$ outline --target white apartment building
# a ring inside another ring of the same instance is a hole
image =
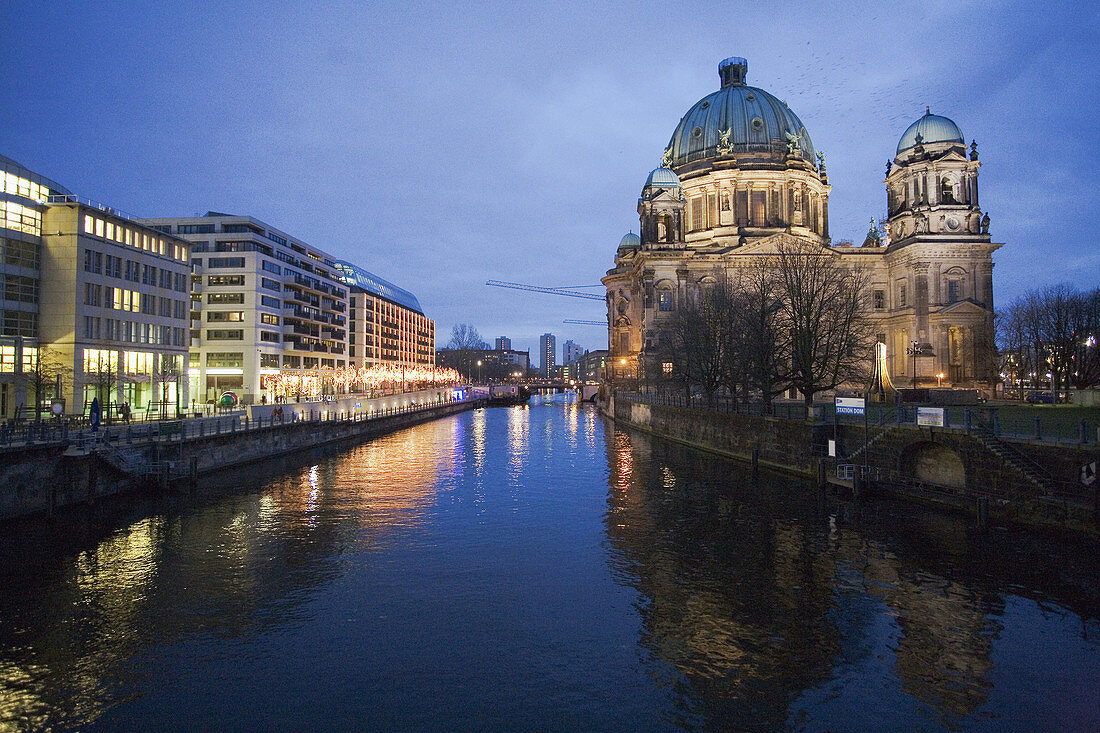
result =
[[[191,252],[191,367],[189,373],[191,393],[196,401],[216,401],[226,392],[234,392],[243,404],[342,390],[336,372],[349,367],[347,317],[349,293],[331,255],[252,217],[209,212],[202,217],[145,219],[147,225],[189,241]]]

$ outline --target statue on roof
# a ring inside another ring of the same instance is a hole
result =
[[[788,155],[792,155],[793,156],[798,155],[799,148],[802,137],[802,132],[795,134],[789,131],[785,131],[785,135],[787,142]]]
[[[970,160],[974,161],[978,160],[978,153],[976,143],[973,139],[970,148]]]
[[[719,130],[719,136],[720,140],[716,150],[720,153],[729,153],[732,148],[730,141],[730,137],[732,132],[732,127],[725,130]]]
[[[663,155],[661,161],[661,168],[667,168],[670,166],[672,159],[672,149],[671,145],[663,151]]]

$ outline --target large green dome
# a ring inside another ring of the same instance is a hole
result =
[[[786,159],[790,142],[794,142],[803,159],[816,166],[815,151],[809,135],[801,121],[787,105],[765,90],[746,85],[747,60],[732,56],[718,64],[722,87],[695,103],[683,117],[673,134],[666,153],[665,166],[682,173],[681,168],[695,162],[727,156],[759,158],[767,162],[781,162]]]

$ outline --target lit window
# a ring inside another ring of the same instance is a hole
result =
[[[658,305],[659,311],[665,312],[669,312],[673,310],[672,292],[668,291],[660,291],[658,294]]]
[[[673,362],[662,362],[662,373],[667,376],[672,374],[673,370]]]

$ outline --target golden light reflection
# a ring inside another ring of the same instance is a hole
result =
[[[528,461],[530,420],[530,411],[525,409],[513,408],[508,410],[508,418],[507,422],[508,438],[509,471],[511,476],[515,478],[521,475]]]

